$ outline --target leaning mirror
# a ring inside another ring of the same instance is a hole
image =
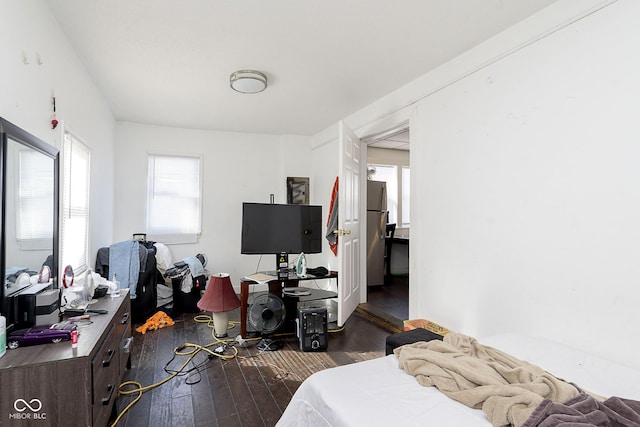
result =
[[[0,132],[2,140],[1,159],[2,204],[2,235],[0,241],[3,256],[0,257],[0,270],[4,276],[4,285],[0,288],[1,312],[7,319],[8,327],[13,326],[18,320],[16,316],[18,295],[34,287],[56,287],[58,223],[58,150],[0,117]]]

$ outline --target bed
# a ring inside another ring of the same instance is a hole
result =
[[[296,392],[277,425],[281,427],[292,426],[438,426],[492,426],[482,410],[470,408],[448,397],[433,387],[426,387],[419,384],[416,378],[398,367],[398,357],[392,354],[385,357],[317,372],[304,381]],[[482,344],[498,349],[519,359],[528,361],[565,380],[600,396],[619,396],[640,401],[640,371],[605,360],[550,341],[512,334],[501,334],[477,340]]]

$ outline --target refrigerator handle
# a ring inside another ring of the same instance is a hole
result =
[[[379,240],[385,240],[386,236],[386,212],[382,211],[384,212],[381,212],[380,223],[379,236]]]
[[[382,210],[385,214],[385,221],[383,222],[387,223],[386,222],[387,202],[386,185],[383,185],[381,191],[381,198],[380,205],[382,208]]]

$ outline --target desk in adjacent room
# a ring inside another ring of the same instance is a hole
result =
[[[274,276],[273,280],[267,282],[269,292],[282,297],[282,289],[285,287],[294,287],[299,286],[300,281],[331,279],[339,280],[337,272],[332,272],[324,276],[319,276],[307,275],[304,277],[299,277],[292,272],[285,278]],[[247,338],[247,319],[249,292],[250,285],[255,285],[261,282],[251,281],[244,277],[240,284],[241,288],[240,301],[241,301],[240,332],[242,337]],[[286,299],[295,299],[296,302],[305,302],[331,298],[335,298],[338,296],[336,292],[309,288],[312,293],[308,295],[294,296],[287,296]]]

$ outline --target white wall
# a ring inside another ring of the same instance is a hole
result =
[[[640,90],[638,52],[640,2],[621,0],[561,28],[579,13],[604,2],[593,0],[578,2],[561,0],[537,15],[349,117],[346,122],[362,136],[383,130],[411,117],[412,151],[411,317],[425,317],[474,336],[509,330],[547,337],[638,367],[640,339],[633,329],[639,323],[640,269],[638,248],[640,205],[637,167],[639,130],[636,124]],[[115,181],[117,196],[114,215],[114,119],[43,2],[0,1],[4,21],[0,29],[0,115],[58,147],[61,133],[49,129],[52,93],[58,98],[58,118],[83,138],[92,150],[92,187],[91,250],[125,238],[144,227],[140,193],[146,176],[146,151],[173,150],[177,141],[187,152],[204,154],[206,203],[201,244],[174,248],[178,257],[206,251],[214,269],[230,271],[235,282],[257,263],[256,257],[239,255],[240,203],[245,200],[268,200],[269,192],[284,202],[286,176],[305,176],[311,148],[297,144],[299,138],[168,129],[126,124],[118,125]],[[311,180],[312,200],[323,204],[331,184],[316,184]],[[313,174],[332,176],[331,170],[320,172],[314,157]],[[323,145],[315,145],[312,153],[323,152]],[[322,153],[321,161],[331,161],[331,155]],[[273,263],[265,258],[260,267]]]
[[[169,245],[175,261],[201,253],[207,254],[209,261],[207,268],[210,272],[226,272],[230,274],[234,285],[239,286],[240,278],[257,270],[260,257],[256,255],[240,255],[242,201],[269,203],[270,194],[274,194],[276,203],[286,203],[286,176],[311,176],[309,138],[289,135],[280,136],[195,130],[143,125],[130,123],[118,123],[116,134],[116,200],[114,241],[130,239],[133,233],[144,232],[146,216],[147,153],[188,154],[203,156],[203,194],[202,233],[199,244]],[[260,270],[275,270],[275,255],[264,255],[260,263]],[[313,179],[311,181],[311,197],[314,197]]]
[[[311,185],[311,196],[310,203],[314,205],[322,205],[323,213],[323,236],[326,236],[327,228],[327,222],[334,183],[339,174],[338,151],[338,129],[337,124],[328,130],[328,140],[321,140],[317,138],[312,138],[312,171],[310,183]],[[339,258],[331,252],[327,239],[323,238],[321,254],[312,254],[307,256],[307,265],[311,267],[325,266],[328,270],[339,271]],[[318,283],[319,287],[337,292],[337,281],[333,280],[325,280],[324,283]]]
[[[0,28],[0,55],[2,65],[0,69],[0,116],[60,149],[63,127],[68,126],[90,147],[92,156],[90,255],[111,241],[113,229],[113,153],[114,119],[108,107],[54,19],[45,2],[0,0],[0,7],[4,19]],[[61,123],[55,131],[51,129],[52,95],[57,97],[57,118]]]
[[[410,155],[409,151],[371,147],[367,147],[367,163],[387,164],[401,166],[409,166],[410,162]]]
[[[633,332],[640,316],[636,307],[640,298],[638,252],[640,201],[637,196],[640,180],[636,165],[640,129],[635,125],[640,92],[638,51],[640,36],[635,17],[640,16],[640,3],[629,0],[606,1],[598,0],[560,1],[429,73],[344,119],[362,138],[411,122],[412,205],[409,318],[426,317],[453,329],[478,336],[510,330],[561,342],[639,368],[640,337]]]
[[[640,30],[637,25],[640,2],[621,0],[512,53],[419,101],[412,125],[411,170],[420,169],[414,181],[412,212],[412,229],[412,297],[418,297],[410,316],[426,317],[453,329],[478,336],[510,330],[556,340],[639,368],[640,337],[634,330],[640,322],[640,262],[640,197],[640,175],[637,160],[640,156],[640,130],[637,125],[640,94],[640,58],[635,53],[640,49]]]

